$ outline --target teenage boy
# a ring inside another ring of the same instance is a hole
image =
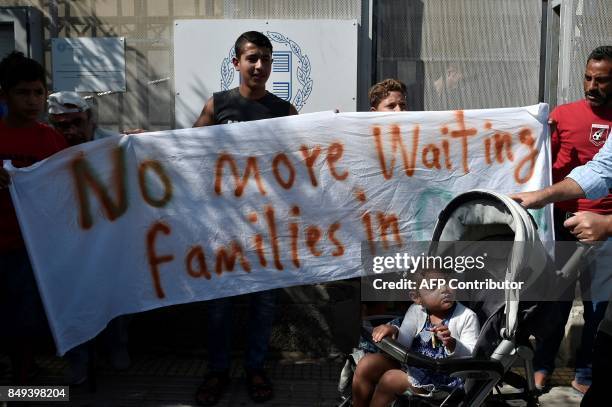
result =
[[[370,102],[370,110],[373,111],[396,111],[395,112],[408,110],[406,98],[407,89],[404,83],[395,79],[389,78],[377,83],[371,87],[368,93],[368,97]]]
[[[0,165],[0,240],[0,319],[4,325],[0,337],[6,341],[12,365],[13,380],[17,384],[22,384],[27,382],[34,366],[34,339],[47,331],[47,323],[31,266],[20,231],[14,208],[7,188],[10,182],[8,173]],[[47,92],[44,69],[40,64],[18,52],[13,52],[0,62],[0,91],[8,109],[8,113],[0,122],[0,160],[11,161],[15,167],[24,167],[44,159],[67,147],[63,137],[47,126],[38,122],[38,117],[43,113]]]
[[[266,84],[271,72],[272,62],[272,45],[268,38],[260,32],[250,31],[240,35],[235,43],[235,56],[231,62],[240,75],[240,83],[239,87],[226,91],[215,93],[206,103],[194,127],[271,118],[298,114],[294,106],[267,91]],[[211,406],[217,404],[222,397],[229,383],[230,351],[229,347],[232,341],[231,298],[222,298],[209,302],[208,327],[208,373],[196,394],[196,400],[200,405]],[[249,320],[245,366],[248,394],[254,402],[265,402],[273,397],[273,388],[263,369],[275,312],[276,300],[276,292],[272,290],[251,294],[250,318]]]

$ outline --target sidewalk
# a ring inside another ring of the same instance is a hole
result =
[[[103,365],[97,366],[97,389],[94,393],[89,390],[87,383],[70,389],[71,397],[70,406],[104,407],[109,406],[195,406],[194,393],[205,372],[205,363],[201,357],[182,355],[143,354],[135,356],[132,366],[128,371],[116,372]],[[275,385],[276,397],[270,402],[262,405],[273,407],[333,407],[339,403],[336,387],[343,362],[336,360],[273,361],[269,366],[269,374]],[[572,369],[557,369],[552,379],[553,390],[539,398],[543,407],[572,407],[579,406],[580,398],[569,386],[572,376]],[[254,405],[246,393],[242,370],[236,363],[231,370],[232,382],[231,387],[223,399],[217,406],[221,407],[248,406]],[[59,358],[51,356],[38,361],[42,370],[38,383],[47,385],[61,384],[65,362]],[[0,372],[0,385],[8,385],[8,374]],[[32,403],[33,406],[54,405],[60,406],[66,403],[39,403]],[[7,358],[0,358],[0,363],[7,365]],[[512,404],[520,406],[525,403]]]

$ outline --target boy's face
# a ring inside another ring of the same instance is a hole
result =
[[[258,46],[252,43],[248,42],[242,47],[242,52],[239,59],[234,57],[233,64],[240,73],[241,79],[241,83],[252,89],[264,88],[271,72],[272,60],[272,51],[267,48]]]
[[[46,98],[46,88],[39,80],[28,82],[22,81],[17,83],[17,85],[5,92],[4,95],[10,116],[15,120],[26,123],[37,121],[44,109]]]
[[[386,98],[385,98],[375,107],[370,108],[373,111],[393,111],[398,112],[407,110],[407,104],[405,95],[398,91],[391,91]]]

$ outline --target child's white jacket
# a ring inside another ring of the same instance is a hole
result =
[[[456,346],[454,352],[445,349],[447,355],[456,357],[465,356],[471,356],[480,331],[478,319],[476,315],[473,311],[458,302],[449,320],[448,326],[452,337],[456,339]],[[421,305],[414,304],[409,307],[406,313],[401,326],[400,326],[397,340],[409,349],[416,334],[422,330],[426,323],[427,319],[427,313]]]

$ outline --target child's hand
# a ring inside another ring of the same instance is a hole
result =
[[[374,342],[380,342],[384,338],[390,336],[395,336],[398,332],[398,328],[395,326],[386,324],[384,325],[380,325],[374,328],[372,334],[372,338]]]
[[[456,344],[456,340],[452,337],[448,326],[444,325],[440,325],[432,329],[432,334],[441,340],[445,348],[447,348],[449,352],[454,352]]]

